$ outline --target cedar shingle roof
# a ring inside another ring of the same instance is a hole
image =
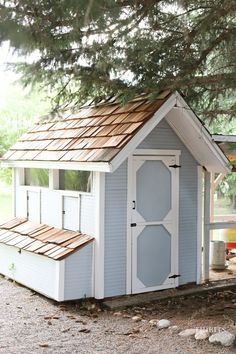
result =
[[[3,156],[2,160],[23,161],[36,161],[87,162],[108,162],[114,158],[117,154],[137,132],[154,114],[170,96],[170,91],[163,91],[155,101],[149,101],[146,97],[141,97],[133,100],[124,106],[121,106],[117,103],[106,103],[95,107],[90,106],[79,109],[77,113],[70,114],[65,112],[63,117],[54,118],[50,118],[46,121],[37,123],[32,130],[23,135],[13,147]]]
[[[231,135],[217,134],[213,134],[212,136],[214,141],[215,141],[220,148],[228,159],[229,160],[232,167],[232,172],[236,172],[236,135],[230,134]]]
[[[0,243],[1,243],[38,254],[46,256],[55,260],[60,260],[68,256],[80,248],[93,241],[93,237],[83,234],[77,232],[59,229],[43,224],[39,224],[19,218],[15,218],[1,225],[0,226]]]

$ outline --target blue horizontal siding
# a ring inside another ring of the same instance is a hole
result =
[[[106,174],[105,185],[105,247],[104,280],[104,292],[106,297],[125,294],[126,290],[126,238],[127,216],[127,162],[124,162],[113,174]]]

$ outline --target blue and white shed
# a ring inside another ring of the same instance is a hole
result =
[[[66,259],[67,269],[63,268],[63,279],[60,290],[64,297],[56,298],[58,300],[82,298],[83,294],[100,299],[113,296],[145,292],[175,287],[191,282],[200,282],[202,275],[202,182],[203,172],[230,172],[229,162],[223,153],[179,93],[162,92],[155,101],[150,101],[145,97],[140,97],[121,107],[118,103],[109,100],[96,106],[81,107],[76,114],[66,111],[59,117],[48,117],[40,122],[21,138],[2,158],[2,166],[13,167],[14,173],[14,212],[16,218],[27,218],[29,222],[56,228],[60,234],[61,229],[76,231],[81,235],[87,234],[93,242],[86,243],[78,250],[68,254],[64,260],[54,259],[60,270],[60,263]],[[25,273],[30,272],[30,268],[39,255],[41,247],[46,247],[39,243],[35,246],[21,251],[21,266]],[[11,263],[11,252],[16,252],[19,248],[17,243],[6,245],[6,241],[0,235],[0,251],[4,246],[5,262]],[[17,263],[14,279],[54,299],[53,293],[47,293],[45,283],[42,291],[34,278],[34,286],[17,277]],[[47,271],[47,255],[41,254],[40,262],[45,263],[38,271],[42,279]],[[7,273],[0,261],[0,273]],[[48,238],[45,243],[52,243],[56,240]]]

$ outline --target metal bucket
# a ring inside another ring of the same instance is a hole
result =
[[[223,241],[211,241],[210,244],[210,267],[213,269],[225,269],[226,267],[226,255],[225,242]]]

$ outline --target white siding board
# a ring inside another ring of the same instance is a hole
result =
[[[27,191],[19,186],[20,185],[16,185],[15,196],[15,215],[16,217],[20,217],[27,218]]]
[[[41,190],[41,222],[48,225],[59,228],[63,227],[62,226],[62,201],[60,193],[58,191],[46,190]]]
[[[38,292],[51,298],[57,298],[57,284],[55,275],[56,269],[56,261],[55,261],[44,256],[37,255],[33,253],[22,250],[21,253],[18,253],[18,248],[2,244],[0,244],[0,273]]]
[[[93,254],[93,244],[89,244],[65,259],[65,279],[64,283],[65,287],[65,300],[70,300],[84,298],[92,297],[92,268],[93,260],[92,262]]]
[[[81,205],[80,214],[81,212],[80,231],[83,233],[85,233],[91,236],[94,236],[95,232],[95,207],[96,209],[95,200],[95,196],[93,195],[81,195]]]

